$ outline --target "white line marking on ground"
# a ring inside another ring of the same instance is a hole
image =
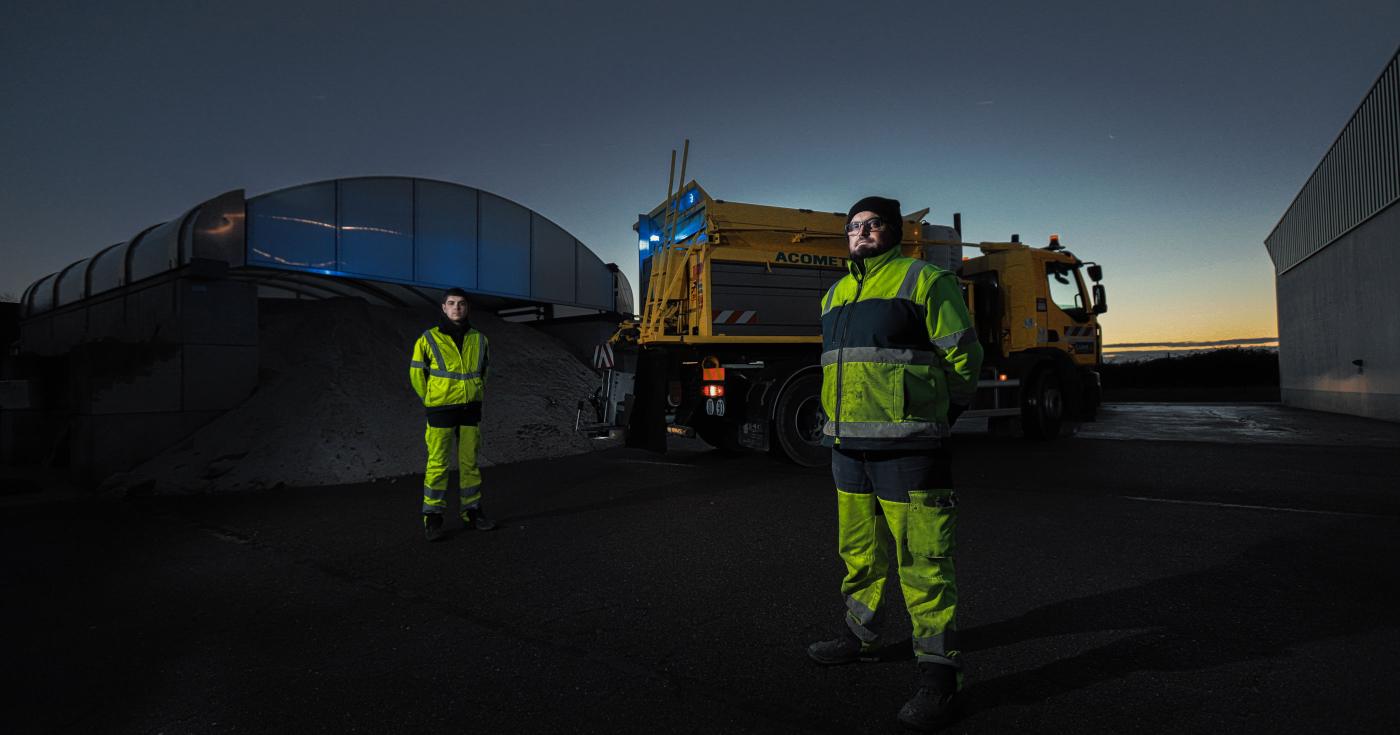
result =
[[[1326,515],[1377,518],[1396,518],[1396,515],[1319,510],[1257,505],[1214,502],[1126,496],[1116,496],[1125,499],[1139,501],[1208,506],[1214,507],[1265,510],[1271,511]]]

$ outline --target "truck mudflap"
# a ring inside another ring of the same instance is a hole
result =
[[[747,395],[745,415],[738,432],[738,443],[749,450],[768,452],[771,446],[770,425],[770,418],[772,410],[770,392],[776,380],[770,376],[755,382]]]
[[[742,446],[748,449],[765,452],[770,450],[769,420],[764,419],[745,420],[740,428],[739,441]]]

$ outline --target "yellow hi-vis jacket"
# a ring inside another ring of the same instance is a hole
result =
[[[486,336],[474,329],[469,329],[459,350],[454,340],[435,327],[424,332],[415,343],[410,364],[410,382],[426,407],[454,406],[480,402],[483,397],[487,368],[488,342]]]
[[[822,405],[827,416],[822,443],[850,450],[918,449],[936,447],[949,432],[947,413],[950,402],[966,405],[974,398],[983,354],[956,276],[924,261],[902,256],[898,247],[861,261],[848,261],[849,273],[830,288],[822,302],[823,365]]]

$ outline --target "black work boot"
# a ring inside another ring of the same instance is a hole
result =
[[[443,520],[441,514],[431,513],[425,513],[423,516],[423,521],[425,537],[427,541],[432,542],[438,541],[444,537]]]
[[[850,629],[843,627],[843,631],[837,638],[813,643],[807,649],[808,656],[817,663],[824,665],[835,665],[851,663],[859,661],[877,661],[878,657],[874,652],[865,650],[861,641]]]
[[[912,698],[904,704],[898,715],[899,722],[909,728],[920,731],[933,731],[950,723],[953,719],[958,687],[958,670],[950,665],[931,663],[918,663],[918,689]]]
[[[485,515],[483,510],[479,507],[469,509],[463,512],[462,516],[464,523],[469,527],[473,527],[477,530],[482,531],[489,531],[496,528],[496,524]]]

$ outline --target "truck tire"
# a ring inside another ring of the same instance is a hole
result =
[[[822,431],[827,420],[820,404],[821,374],[807,373],[797,378],[787,385],[777,401],[774,422],[774,433],[784,455],[794,463],[808,468],[830,465],[830,449],[821,445]]]
[[[1028,390],[1024,393],[1021,410],[1023,431],[1027,438],[1049,440],[1059,437],[1064,421],[1064,394],[1059,373],[1055,366],[1047,364],[1042,366],[1035,371],[1028,386]]]

